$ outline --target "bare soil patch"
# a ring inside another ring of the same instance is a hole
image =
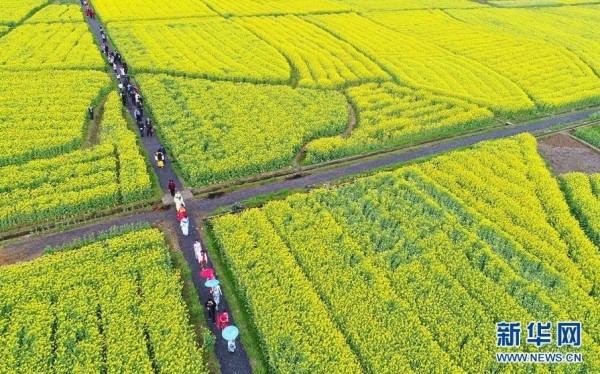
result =
[[[571,172],[583,172],[587,174],[600,173],[600,152],[576,139],[566,133],[558,133],[547,138],[539,140],[538,145],[538,149],[550,165],[554,173],[558,175]]]

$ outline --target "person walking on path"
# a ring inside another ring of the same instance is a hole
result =
[[[173,197],[174,202],[176,207],[176,210],[179,212],[180,209],[183,208],[185,209],[185,203],[181,194],[178,190]]]
[[[201,269],[205,269],[206,268],[208,259],[206,251],[204,248],[202,248],[200,254],[200,263]]]
[[[185,207],[182,207],[178,210],[177,217],[178,222],[180,222],[184,219],[188,217],[186,212]]]
[[[147,135],[148,137],[152,137],[154,131],[153,126],[149,117],[146,117],[146,125]]]
[[[225,310],[217,316],[217,327],[222,330],[229,326],[229,314],[227,310]]]
[[[209,318],[211,319],[213,323],[216,323],[216,305],[213,299],[211,298],[209,298],[205,303],[205,307],[208,313]]]
[[[90,105],[88,109],[89,119],[92,120],[94,119],[94,109],[92,105]]]
[[[183,236],[187,237],[189,234],[189,220],[186,215],[186,217],[185,218],[181,220],[180,225],[182,232]]]
[[[218,309],[220,301],[221,295],[222,297],[222,292],[220,286],[221,285],[216,285],[210,289],[210,291],[214,300],[216,304],[216,308]]]
[[[139,109],[137,109],[134,111],[134,115],[136,123],[140,129],[142,138],[144,136],[143,131],[142,113],[141,113]]]
[[[124,69],[126,74],[128,74],[128,65],[126,61],[122,61],[121,66],[122,64],[123,69]]]
[[[200,259],[202,247],[201,242],[200,244],[199,240],[195,240],[193,247],[195,257],[198,263],[200,263]]]
[[[122,105],[125,106],[127,105],[127,97],[123,90],[121,90],[119,94],[122,102]]]
[[[148,137],[152,137],[153,135],[154,130],[152,125],[148,120],[146,123],[146,136]]]
[[[164,157],[163,153],[159,152],[156,152],[155,155],[155,159],[157,163],[157,167],[159,168],[163,168],[164,166]]]
[[[175,182],[172,180],[170,180],[168,184],[168,188],[172,197],[174,197],[175,196],[176,188]]]
[[[212,268],[208,268],[204,269],[199,272],[199,276],[204,277],[206,280],[207,281],[214,279],[216,279],[216,273],[214,269]]]
[[[165,155],[166,158],[166,150],[164,146],[162,145],[160,145],[159,149],[158,147],[158,152],[164,153],[162,154]]]

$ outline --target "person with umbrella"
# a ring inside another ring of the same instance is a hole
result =
[[[205,283],[207,283],[212,280],[217,280],[215,279],[216,275],[215,270],[211,268],[203,268],[199,273],[200,276],[206,278],[207,282]]]
[[[228,347],[228,351],[232,353],[235,352],[236,348],[235,340],[239,335],[239,329],[235,326],[232,325],[225,327],[222,332],[222,336],[227,342]]]
[[[226,308],[225,310],[224,308],[223,312],[219,313],[217,317],[217,327],[222,330],[228,327],[229,325],[229,314]]]
[[[205,307],[208,313],[209,318],[211,319],[213,323],[216,323],[216,305],[213,299],[211,298],[209,298],[205,303]]]

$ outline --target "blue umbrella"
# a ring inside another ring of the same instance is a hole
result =
[[[226,340],[230,341],[231,340],[235,340],[239,334],[239,329],[235,326],[231,325],[227,327],[222,331],[222,337]]]
[[[214,287],[220,284],[220,282],[219,281],[215,279],[211,279],[211,280],[206,281],[204,285],[207,287]]]

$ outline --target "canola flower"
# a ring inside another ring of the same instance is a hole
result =
[[[3,333],[0,337],[0,371],[32,373],[47,372],[121,372],[154,373],[156,369],[164,373],[207,373],[201,350],[196,344],[186,308],[181,296],[181,277],[173,271],[163,235],[156,229],[142,229],[125,233],[22,264],[3,267],[0,271],[0,328]]]
[[[481,3],[468,0],[343,0],[344,3],[349,5],[353,11],[360,12],[380,10],[390,11],[395,10],[430,9],[432,8],[453,9],[484,7]]]
[[[582,4],[586,4],[590,2],[586,0],[493,0],[488,3],[498,7],[519,7],[528,6],[533,7],[546,6],[569,5]]]
[[[17,1],[13,0],[0,0],[0,9],[2,9],[2,12],[0,12],[0,23],[16,23],[26,17],[30,13],[43,6],[48,1],[42,0],[21,0]]]
[[[446,137],[491,125],[494,116],[489,110],[462,100],[446,97],[422,90],[416,90],[387,82],[379,84],[372,83],[346,89],[346,94],[356,109],[357,122],[356,126],[349,135],[317,139],[307,144],[305,163],[311,164],[385,148],[404,146],[438,138]]]
[[[144,75],[136,76],[147,97],[147,106],[156,124],[166,146],[170,149],[186,181],[192,185],[207,185],[280,169],[290,166],[303,145],[312,139],[341,133],[347,128],[348,114],[344,96],[338,92],[268,85],[256,85],[245,83],[215,82],[197,79],[190,79],[161,75]]]
[[[600,80],[591,68],[571,50],[571,43],[562,46],[537,39],[533,39],[524,33],[520,35],[497,28],[490,28],[480,23],[475,27],[456,20],[442,11],[391,12],[379,13],[375,19],[402,34],[419,36],[423,40],[427,40],[453,52],[479,62],[512,81],[525,91],[543,111],[555,111],[568,107],[587,105],[600,102]]]
[[[238,81],[248,80],[275,83],[287,83],[290,78],[290,68],[286,60],[276,49],[236,23],[228,19],[213,17],[197,19],[137,22],[120,22],[108,24],[107,31],[117,48],[135,71],[149,73],[173,73],[212,79],[224,79]]]
[[[495,359],[495,323],[500,320],[530,321],[542,319],[583,321],[586,345],[580,349],[588,359],[580,369],[592,372],[600,369],[600,332],[598,282],[599,256],[596,248],[569,210],[567,200],[537,152],[534,138],[528,134],[507,139],[481,143],[470,149],[436,157],[429,161],[378,174],[332,189],[318,189],[306,194],[297,194],[236,215],[214,219],[213,228],[224,257],[241,270],[234,276],[241,289],[251,289],[253,280],[241,269],[291,255],[322,301],[365,370],[376,372],[490,372],[519,370],[518,367],[499,365]],[[259,299],[247,305],[254,314],[261,304],[283,296],[290,313],[297,313],[294,300],[286,290],[291,285],[278,281],[269,287],[269,295],[254,294]],[[278,346],[268,341],[276,337],[257,320],[262,314],[254,318],[267,352],[276,350]],[[590,202],[591,187],[572,195]],[[308,355],[308,350],[299,346],[290,355]],[[288,356],[269,357],[273,365]],[[558,347],[552,346],[541,351],[555,351]],[[294,330],[286,328],[291,336],[298,336]],[[526,351],[539,349],[524,345]],[[579,181],[572,191],[580,191]]]
[[[587,234],[592,240],[596,246],[600,246],[600,228],[598,218],[600,214],[600,174],[595,174],[591,176],[581,173],[571,173],[561,176],[561,180],[563,189],[571,207],[573,209]]]
[[[126,1],[112,0],[94,0],[92,4],[97,12],[99,17],[105,22],[120,21],[133,21],[155,19],[172,19],[188,17],[216,16],[216,13],[211,10],[203,1],[185,0],[171,0],[167,2],[160,0],[130,0]]]
[[[65,153],[57,156],[32,160],[27,162],[0,167],[0,231],[28,224],[56,221],[139,201],[151,197],[153,193],[152,186],[145,161],[139,150],[135,133],[129,128],[121,112],[121,104],[117,94],[112,92],[106,102],[100,133],[100,144],[95,146]]]
[[[363,16],[353,13],[341,14],[311,15],[304,18],[352,45],[368,57],[377,62],[402,84],[419,89],[426,89],[446,96],[463,98],[488,108],[497,114],[530,113],[536,108],[525,92],[516,83],[481,63],[461,54],[454,53],[430,40],[426,40],[410,34],[396,31],[372,21]]]
[[[309,279],[305,277],[295,260],[262,213],[253,209],[240,217],[226,216],[218,221],[216,234],[219,242],[234,244],[227,247],[226,260],[236,277],[238,287],[243,293],[245,302],[258,326],[261,341],[265,348],[269,363],[274,372],[317,372],[321,373],[354,372],[360,371],[360,366],[356,357],[331,318],[326,306],[320,299]],[[269,258],[263,256],[267,243],[273,256]],[[249,227],[261,227],[254,231]]]
[[[600,148],[600,126],[596,125],[590,126],[580,128],[575,130],[573,134],[577,137],[581,139],[598,148]]]
[[[510,34],[516,38],[535,38],[554,45],[560,46],[559,49],[567,48],[597,72],[600,68],[600,57],[597,52],[600,47],[600,38],[598,37],[597,26],[600,21],[600,11],[593,7],[556,7],[559,11],[549,8],[496,9],[492,12],[484,9],[472,11],[449,10],[448,13],[454,18],[476,27],[504,34]]]
[[[378,65],[359,52],[351,45],[338,39],[314,25],[307,22],[296,16],[285,16],[281,17],[248,17],[235,19],[237,22],[279,50],[291,63],[298,80],[297,84],[302,87],[323,88],[331,89],[348,84],[374,81],[389,80],[390,78]]]
[[[93,71],[54,71],[8,72],[0,71],[0,135],[3,140],[0,144],[0,151],[3,156],[0,160],[0,166],[21,163],[34,159],[54,157],[59,154],[75,150],[84,143],[82,139],[86,121],[86,109],[102,91],[108,88],[109,81],[106,74]]]
[[[81,22],[84,16],[81,9],[81,6],[77,4],[49,4],[27,19],[24,23],[42,23],[65,22]]]
[[[121,193],[122,202],[126,204],[142,200],[151,197],[153,193],[152,186],[146,162],[140,152],[136,134],[129,128],[127,123],[123,116],[121,102],[116,92],[112,92],[109,96],[104,105],[104,109],[101,127],[100,138],[102,143],[112,143],[115,148],[119,164],[119,186]]]
[[[288,0],[284,1],[274,0],[204,0],[205,3],[220,14],[225,16],[230,15],[242,16],[245,15],[271,15],[275,14],[279,15],[288,13],[299,14],[324,12],[347,11],[351,8],[343,2],[332,0]]]
[[[99,51],[95,46],[93,38],[82,18],[80,22],[58,23],[40,23],[24,24],[16,27],[0,39],[0,69],[5,70],[12,70],[71,69],[87,70],[91,69],[100,70],[105,66]]]

